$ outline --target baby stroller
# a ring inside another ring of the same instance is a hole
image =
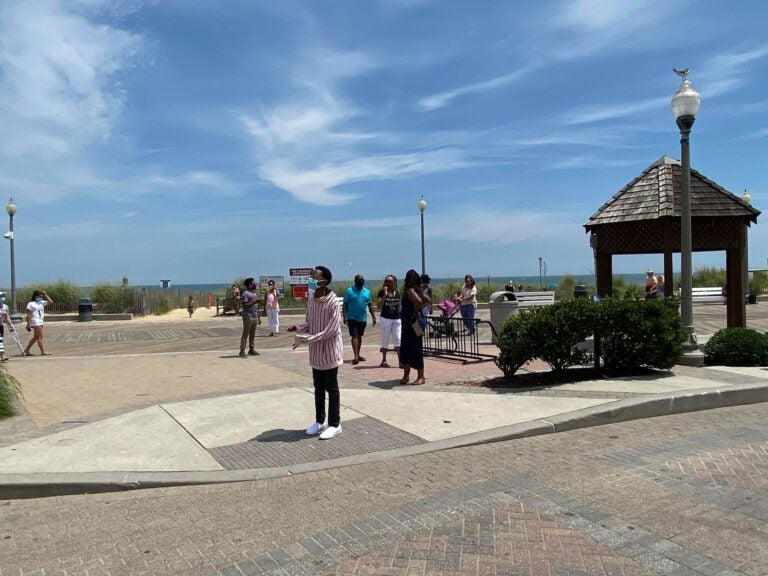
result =
[[[460,309],[460,306],[451,300],[445,299],[434,306],[441,311],[441,317],[433,317],[430,323],[432,330],[432,335],[437,338],[451,336],[453,335],[454,329],[450,320]]]

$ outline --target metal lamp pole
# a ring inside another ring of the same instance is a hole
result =
[[[743,257],[744,261],[743,284],[747,297],[747,299],[750,293],[748,281],[749,281],[749,277],[748,272],[749,268],[748,261],[748,238],[749,226],[745,224],[744,253]],[[751,204],[751,198],[746,189],[740,199],[747,204]],[[749,300],[747,300],[748,304]]]
[[[424,214],[427,204],[422,195],[418,203],[418,208],[420,213],[421,235],[421,274],[424,275],[425,273],[425,249],[424,226]]]
[[[10,254],[11,280],[11,301],[12,306],[11,313],[11,319],[12,323],[20,323],[21,319],[17,309],[16,294],[15,267],[14,233],[13,219],[16,212],[16,206],[11,197],[6,206],[6,211],[9,216],[9,228]]]
[[[691,213],[690,157],[689,136],[695,120],[695,115],[700,105],[700,96],[693,88],[691,83],[687,78],[687,71],[677,73],[684,78],[678,90],[674,95],[671,104],[681,136],[681,182],[682,186],[681,211],[681,317],[687,336],[687,341],[683,344],[684,348],[692,350],[698,349],[698,343],[693,324],[692,291],[692,236]]]

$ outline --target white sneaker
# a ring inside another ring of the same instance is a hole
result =
[[[325,430],[328,426],[324,423],[314,422],[310,427],[306,429],[306,434],[311,436],[316,435]]]
[[[326,428],[322,433],[319,438],[322,440],[332,439],[333,438],[342,432],[342,428],[340,424],[336,427],[331,426]]]

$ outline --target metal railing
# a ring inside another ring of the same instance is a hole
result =
[[[450,358],[461,360],[463,364],[473,361],[478,362],[494,360],[496,355],[481,352],[480,347],[479,334],[481,326],[488,326],[493,334],[497,334],[490,322],[478,319],[466,320],[466,322],[471,322],[473,327],[472,333],[466,328],[465,319],[459,317],[429,316],[427,320],[427,327],[424,331],[423,342],[423,352],[425,356],[434,356]]]

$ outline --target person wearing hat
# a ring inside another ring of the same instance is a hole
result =
[[[7,360],[4,355],[4,324],[7,324],[11,332],[15,332],[13,325],[10,320],[8,307],[5,303],[7,295],[5,292],[0,292],[0,362],[6,362]]]
[[[658,292],[659,288],[658,281],[652,269],[648,269],[646,274],[645,291],[645,300],[656,299],[658,296]]]
[[[344,293],[342,309],[343,323],[348,326],[353,352],[353,366],[366,359],[360,355],[362,340],[367,324],[367,316],[369,311],[374,327],[376,323],[376,318],[372,303],[372,297],[369,289],[364,287],[365,279],[360,273],[354,277],[354,285],[347,288]]]

